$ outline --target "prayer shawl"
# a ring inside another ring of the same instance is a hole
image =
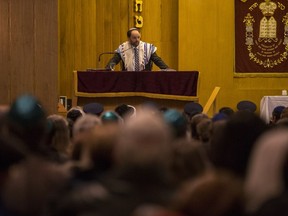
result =
[[[119,53],[124,63],[124,66],[127,71],[135,71],[135,67],[134,50],[133,46],[127,41],[120,45],[116,51],[118,53]],[[149,61],[151,56],[157,49],[154,45],[141,41],[140,40],[139,46],[138,44],[137,48],[139,52],[139,61],[140,71],[144,70],[145,69],[145,65],[148,64]]]

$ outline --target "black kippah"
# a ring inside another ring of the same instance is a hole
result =
[[[127,37],[130,37],[131,36],[131,32],[134,30],[137,30],[139,33],[139,29],[134,27],[130,28],[127,32]]]

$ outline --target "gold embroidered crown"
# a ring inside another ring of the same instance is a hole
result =
[[[265,2],[263,2],[259,5],[259,9],[261,10],[263,15],[266,16],[273,16],[274,12],[277,8],[277,7],[276,3],[272,2],[269,0],[265,0]]]

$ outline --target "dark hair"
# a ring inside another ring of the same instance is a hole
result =
[[[69,119],[74,122],[80,117],[83,115],[80,110],[74,109],[72,109],[68,111],[66,115],[67,119]]]
[[[210,145],[210,158],[212,162],[216,168],[228,169],[241,177],[245,177],[249,160],[250,155],[254,146],[255,142],[262,133],[267,129],[266,124],[259,116],[252,112],[246,111],[238,111],[240,112],[235,112],[223,126],[223,127],[217,129],[213,134]]]
[[[127,32],[127,37],[130,38],[131,34],[131,32],[135,30],[139,32],[140,34],[140,30],[137,28],[130,28]]]
[[[221,113],[225,114],[229,117],[234,114],[234,110],[232,108],[228,107],[223,107],[219,109],[219,113]]]
[[[120,105],[115,108],[115,112],[121,117],[123,118],[129,116],[133,115],[134,111],[134,109],[130,106],[126,104],[122,104]]]
[[[273,110],[272,115],[275,119],[277,121],[280,119],[282,111],[285,109],[285,106],[276,106]]]

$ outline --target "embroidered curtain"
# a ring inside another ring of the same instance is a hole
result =
[[[288,0],[235,0],[235,72],[247,73],[258,72],[264,73],[267,72],[288,72]]]

